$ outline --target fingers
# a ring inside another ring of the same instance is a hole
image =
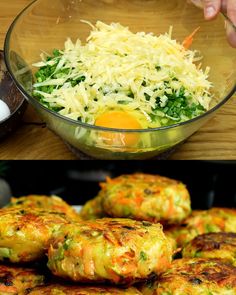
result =
[[[234,0],[228,0],[227,3],[227,14],[230,20],[236,25],[236,1]]]
[[[220,11],[221,7],[221,0],[203,0],[204,10],[205,19],[208,20],[210,20],[217,16]],[[232,0],[234,1],[236,0]]]
[[[221,11],[224,11],[222,12],[227,13],[227,0],[222,0],[221,3]]]
[[[204,0],[191,0],[192,3],[196,6],[200,8],[204,8]],[[227,0],[221,0],[221,11],[222,11],[226,13],[227,13]]]
[[[227,3],[227,15],[231,21],[232,21],[235,26],[236,24],[236,1],[234,0],[228,0]],[[227,37],[229,42],[231,46],[236,47],[236,31],[229,22],[227,22],[226,27]]]

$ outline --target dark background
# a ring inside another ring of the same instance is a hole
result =
[[[212,206],[219,206],[236,207],[236,161],[134,161],[0,161],[0,172],[10,185],[13,195],[17,197],[22,195],[33,194],[56,194],[60,196],[70,204],[78,205],[82,205],[89,199],[95,197],[99,189],[99,182],[105,180],[106,176],[114,177],[126,173],[143,172],[157,174],[180,180],[186,184],[190,192],[192,201],[192,208],[197,209],[208,208]]]

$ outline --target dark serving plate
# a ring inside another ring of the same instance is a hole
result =
[[[4,58],[4,54],[2,50],[0,50],[0,99],[4,101],[8,106],[10,108],[11,114],[8,118],[0,122],[0,139],[4,138],[10,133],[16,129],[25,111],[28,104],[24,97],[18,89],[12,79],[6,68]]]

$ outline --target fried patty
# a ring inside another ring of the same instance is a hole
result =
[[[179,247],[183,246],[197,236],[202,234],[214,232],[236,232],[236,209],[222,208],[212,208],[208,210],[199,210],[193,211],[191,215],[183,221],[181,225],[173,226],[164,231],[167,235],[175,239]]]
[[[11,198],[11,202],[5,207],[8,208],[29,208],[33,209],[37,208],[49,211],[59,212],[63,213],[73,220],[80,220],[79,215],[73,207],[72,207],[64,201],[59,197],[54,195],[50,196],[40,195],[29,195],[27,196],[23,196],[19,198]]]
[[[148,278],[154,273],[159,273],[165,271],[170,265],[172,254],[172,246],[169,240],[165,237],[161,224],[152,224],[148,222],[141,222],[128,219],[115,219],[105,218],[94,221],[86,221],[61,227],[59,231],[55,232],[52,237],[51,244],[48,254],[48,266],[54,275],[58,276],[78,282],[104,282],[108,281],[117,284],[126,284]]]
[[[41,259],[44,255],[49,245],[48,243],[52,233],[62,225],[69,223],[64,213],[44,211],[37,209],[23,209],[9,208],[0,210],[0,261],[7,260],[14,263],[35,261]]]
[[[104,212],[102,204],[102,199],[100,195],[98,195],[98,196],[93,199],[92,199],[85,203],[80,212],[80,217],[84,220],[92,220],[100,218],[106,217],[107,214]]]
[[[152,284],[145,284],[141,291],[145,295],[214,295],[232,295],[236,294],[236,269],[233,265],[226,264],[221,261],[201,258],[194,258],[190,259],[184,258],[186,259],[178,259],[173,261],[171,268],[160,276],[158,280]]]
[[[13,294],[14,295],[21,295],[26,294],[25,291],[30,288],[33,288],[37,286],[43,285],[45,280],[44,275],[43,275],[39,273],[34,269],[29,268],[25,268],[14,266],[0,265],[0,294],[3,295]]]
[[[125,289],[119,289],[114,287],[100,286],[79,286],[59,285],[49,285],[51,286],[39,287],[34,289],[29,293],[27,294],[34,295],[86,295],[94,295],[98,294],[109,295],[141,295],[141,294],[136,288],[132,287]]]
[[[200,235],[195,238],[188,243],[183,249],[182,253],[183,257],[190,258],[196,257],[209,258],[217,258],[221,259],[227,263],[234,264],[232,265],[236,266],[236,233],[221,232],[217,233],[211,233]]]
[[[100,195],[102,198],[102,205],[104,210],[109,216],[116,217],[130,218],[138,220],[144,220],[152,222],[158,222],[171,224],[180,222],[189,215],[191,211],[190,198],[189,193],[185,185],[179,181],[157,175],[153,175],[137,173],[138,174],[122,175],[116,178],[108,179],[107,182],[101,184],[102,188]]]

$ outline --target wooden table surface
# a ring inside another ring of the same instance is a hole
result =
[[[236,96],[233,96],[219,111],[210,121],[196,133],[171,156],[171,159],[212,159],[219,160],[236,159]],[[59,138],[41,124],[36,124],[41,122],[41,121],[30,105],[23,118],[23,122],[11,136],[0,142],[0,159],[76,159],[76,158]],[[0,48],[2,48],[7,30],[14,18],[25,6],[31,2],[30,0],[0,0]]]

